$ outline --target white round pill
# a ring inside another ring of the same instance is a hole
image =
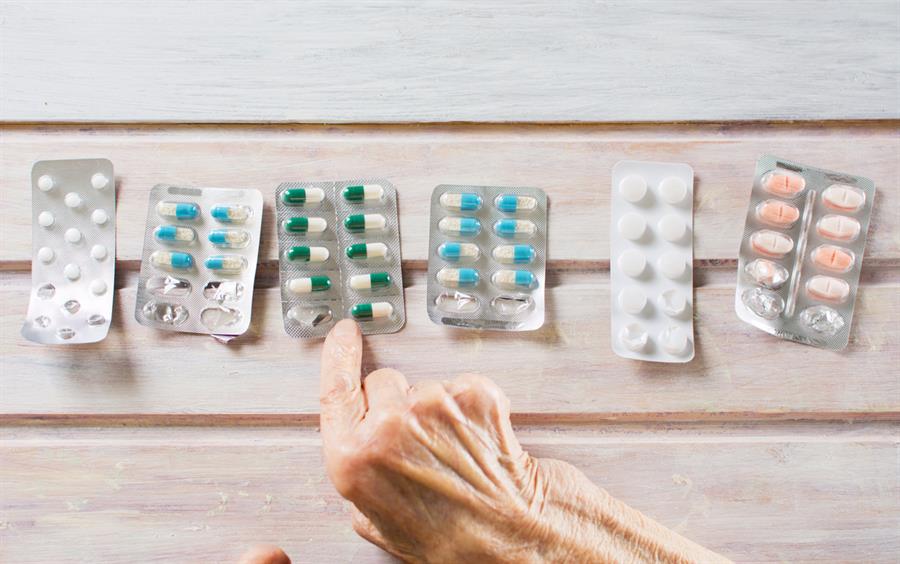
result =
[[[83,202],[83,200],[79,194],[75,192],[70,192],[65,195],[64,201],[66,206],[73,209],[77,208],[81,206]]]
[[[680,355],[686,351],[688,344],[688,338],[686,332],[679,327],[671,326],[662,331],[659,338],[661,346],[667,353],[674,355]]]
[[[55,256],[55,252],[49,247],[41,247],[38,251],[37,256],[41,262],[45,263],[49,263],[53,260]]]
[[[648,334],[640,324],[636,323],[632,323],[625,326],[621,331],[619,337],[622,344],[628,349],[634,352],[641,352],[646,348],[649,338]]]
[[[105,293],[107,289],[107,285],[105,281],[100,279],[96,279],[91,282],[90,287],[91,292],[96,295],[101,295]]]
[[[687,194],[687,185],[682,179],[675,177],[669,177],[660,182],[658,189],[661,199],[668,204],[675,205],[681,203],[685,198]]]
[[[687,300],[684,294],[678,290],[674,289],[669,289],[659,295],[658,302],[660,309],[667,315],[671,317],[676,317],[681,315],[687,308]]]
[[[636,203],[642,200],[646,194],[647,190],[647,184],[645,179],[638,175],[631,175],[624,178],[620,181],[619,188],[620,193],[625,200],[632,203]]]
[[[37,185],[40,190],[46,192],[51,190],[55,185],[55,183],[52,177],[48,175],[43,175],[38,178]]]
[[[53,225],[55,220],[54,215],[48,211],[44,211],[39,214],[38,218],[38,222],[40,226],[47,228]]]
[[[673,214],[669,214],[662,217],[658,223],[657,227],[661,237],[667,241],[672,242],[676,242],[682,239],[686,232],[686,223],[678,216]]]
[[[108,220],[108,215],[103,209],[97,209],[92,212],[91,218],[94,223],[98,225],[104,225]]]
[[[81,272],[79,266],[73,263],[68,263],[64,268],[64,275],[70,280],[77,280],[80,276]]]
[[[646,221],[642,216],[636,213],[630,212],[622,216],[618,223],[618,229],[620,234],[627,239],[632,240],[638,240],[643,236],[646,230]]]
[[[641,252],[633,249],[629,249],[622,253],[618,260],[618,267],[628,276],[635,278],[639,276],[644,272],[646,265],[646,259]]]
[[[95,260],[100,261],[105,259],[107,255],[107,250],[105,246],[99,244],[95,244],[91,249],[90,253],[91,257]]]
[[[71,244],[75,244],[81,241],[82,235],[80,231],[76,228],[70,228],[64,233],[65,240]]]
[[[647,299],[644,293],[640,290],[636,288],[626,288],[619,293],[618,300],[619,304],[622,310],[631,315],[638,315],[643,311],[647,303]]]
[[[91,178],[91,185],[96,189],[101,190],[107,187],[109,183],[109,179],[105,175],[101,173],[95,173]]]
[[[686,269],[686,262],[679,253],[666,253],[659,258],[657,265],[661,273],[668,278],[673,279],[678,279],[683,275]]]

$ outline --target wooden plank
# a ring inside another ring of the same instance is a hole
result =
[[[665,365],[634,362],[617,357],[610,351],[608,272],[558,272],[548,282],[548,321],[540,331],[513,334],[454,330],[434,325],[425,315],[425,273],[417,270],[406,273],[407,325],[401,334],[367,337],[366,368],[395,367],[414,380],[426,378],[449,379],[463,372],[479,372],[494,378],[509,396],[517,414],[551,414],[593,420],[613,418],[719,418],[736,419],[764,417],[888,417],[900,414],[900,384],[896,367],[900,352],[896,321],[900,314],[900,294],[895,274],[888,281],[864,286],[859,295],[850,346],[844,352],[830,352],[776,339],[740,322],[734,315],[731,275],[722,273],[726,281],[695,289],[697,357],[687,365]],[[138,325],[134,319],[135,273],[128,273],[117,292],[109,338],[92,346],[45,347],[30,343],[19,335],[29,281],[27,275],[7,275],[0,289],[0,355],[5,360],[0,380],[0,413],[11,414],[218,414],[315,414],[318,410],[318,374],[321,343],[295,340],[284,334],[277,283],[270,279],[256,292],[250,333],[226,346],[208,337],[160,332]]]
[[[149,189],[156,183],[259,188],[266,197],[267,207],[261,253],[271,261],[277,258],[273,192],[279,182],[302,179],[319,180],[381,175],[393,180],[399,191],[403,255],[406,260],[424,260],[427,256],[429,197],[440,182],[537,186],[546,190],[550,198],[550,264],[608,261],[610,168],[624,158],[686,162],[695,167],[695,257],[702,262],[736,259],[756,158],[767,153],[871,177],[879,189],[865,260],[897,265],[900,257],[900,128],[896,122],[877,124],[784,125],[522,126],[225,127],[7,127],[0,130],[0,205],[4,211],[0,262],[19,262],[11,267],[27,269],[31,254],[30,167],[38,159],[104,156],[115,162],[118,184],[118,259],[130,261],[141,257]]]
[[[379,551],[356,536],[350,528],[348,509],[324,476],[318,433],[312,428],[267,429],[213,428],[2,429],[0,485],[0,553],[6,561],[24,563],[86,561],[109,562],[211,561],[232,562],[251,544],[268,541],[283,546],[296,562],[387,562]],[[900,508],[897,429],[896,425],[778,425],[730,428],[716,426],[635,426],[527,428],[517,430],[524,447],[537,456],[564,459],[583,469],[590,478],[614,495],[677,531],[738,561],[894,561],[900,554],[895,520]]]
[[[368,1],[335,4],[326,0],[306,2],[156,2],[149,4],[98,2],[28,2],[17,0],[0,4],[0,49],[4,54],[0,95],[0,119],[8,121],[334,122],[557,121],[642,121],[897,118],[900,10],[893,0],[867,0],[849,10],[841,3],[769,1],[758,3],[653,0],[639,3],[525,1],[453,2]]]

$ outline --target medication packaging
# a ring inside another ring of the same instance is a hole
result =
[[[244,334],[250,324],[253,292],[258,255],[263,206],[261,192],[251,189],[199,188],[158,185],[151,189],[135,313],[138,323],[163,330],[214,335],[222,341]]]
[[[302,338],[323,338],[338,320],[349,317],[358,320],[363,334],[395,333],[405,325],[405,315],[396,190],[392,183],[379,178],[332,182],[293,182],[280,184],[276,190],[276,201],[279,248],[279,268],[284,329],[290,336]]]
[[[758,161],[740,249],[735,307],[737,315],[745,322],[781,338],[824,348],[839,350],[847,346],[868,227],[875,195],[875,184],[867,178],[815,168],[771,156],[764,156]]]
[[[111,318],[114,291],[116,227],[115,184],[113,165],[108,159],[42,160],[34,164],[32,171],[32,240],[33,246],[32,287],[27,316],[22,329],[23,336],[32,341],[44,344],[68,344],[97,342],[107,337]]]
[[[465,328],[476,328],[506,331],[525,331],[538,329],[543,325],[547,237],[547,198],[542,190],[534,188],[455,185],[439,185],[433,191],[431,205],[427,306],[429,317],[437,324]]]
[[[621,161],[613,167],[611,188],[610,279],[611,301],[611,337],[613,351],[621,357],[657,362],[682,363],[690,361],[694,357],[693,314],[693,279],[692,274],[693,252],[693,170],[688,164],[634,161]]]

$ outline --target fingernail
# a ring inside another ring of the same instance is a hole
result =
[[[335,337],[342,340],[346,338],[356,338],[360,333],[358,324],[354,321],[349,319],[345,319],[338,322],[332,330]]]

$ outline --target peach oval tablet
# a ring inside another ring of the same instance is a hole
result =
[[[858,236],[860,229],[860,224],[856,219],[840,215],[829,214],[821,218],[817,224],[816,228],[819,235],[826,238],[839,241],[852,241]]]
[[[850,291],[850,286],[846,281],[836,278],[828,276],[815,276],[807,282],[806,289],[809,296],[815,299],[832,303],[843,303],[847,298]]]
[[[814,264],[823,269],[835,272],[847,272],[852,268],[854,261],[854,257],[851,251],[831,245],[821,245],[812,251],[811,258]]]
[[[755,251],[766,256],[781,258],[793,249],[793,240],[788,236],[784,234],[769,230],[761,230],[752,234],[750,238],[751,245]]]
[[[855,212],[861,208],[865,202],[865,193],[858,188],[840,184],[835,184],[830,186],[823,192],[822,197],[823,203],[828,207],[837,211],[850,212]]]
[[[799,217],[800,213],[796,206],[789,203],[773,199],[769,199],[759,204],[756,209],[757,218],[761,221],[770,225],[787,228],[793,225]]]
[[[783,169],[775,169],[764,174],[761,180],[762,187],[769,192],[776,195],[789,198],[795,196],[804,190],[805,186],[805,179],[798,173]]]

